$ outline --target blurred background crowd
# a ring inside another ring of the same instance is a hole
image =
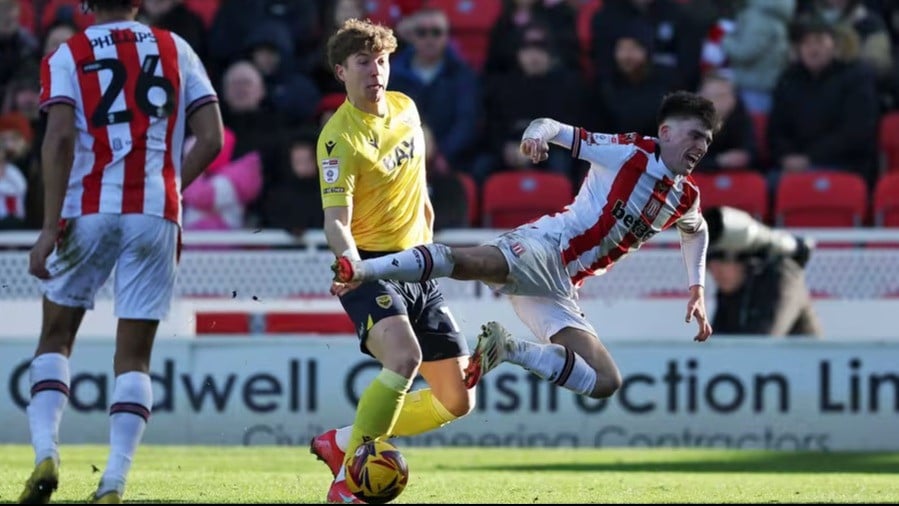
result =
[[[315,150],[318,130],[345,98],[342,86],[333,76],[324,56],[327,37],[346,19],[367,17],[394,28],[399,40],[388,88],[406,93],[416,101],[426,127],[429,180],[439,228],[503,226],[483,220],[488,186],[509,174],[538,171],[566,184],[561,201],[567,201],[588,167],[559,149],[536,168],[518,154],[518,141],[528,122],[543,115],[595,131],[656,134],[655,113],[661,97],[673,89],[695,90],[713,100],[725,121],[699,171],[706,174],[751,172],[764,178],[767,192],[773,196],[784,174],[835,170],[863,180],[865,197],[873,200],[879,182],[899,164],[890,154],[890,134],[899,135],[890,122],[899,116],[899,1],[887,0],[144,0],[138,20],[176,32],[190,43],[204,62],[219,95],[227,130],[225,149],[204,176],[184,192],[185,228],[215,230],[276,228],[299,234],[322,224]],[[0,0],[0,147],[0,229],[35,229],[41,225],[39,61],[92,19],[77,0]],[[878,225],[870,216],[861,225]]]

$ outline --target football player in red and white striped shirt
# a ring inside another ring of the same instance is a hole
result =
[[[217,97],[200,60],[188,44],[173,33],[134,22],[139,0],[86,0],[87,6],[94,11],[96,23],[74,35],[41,63],[41,106],[47,117],[47,131],[42,147],[45,206],[43,227],[30,255],[29,272],[41,280],[43,292],[43,323],[39,343],[30,367],[31,401],[27,410],[36,465],[19,502],[47,502],[58,484],[58,429],[69,391],[69,358],[82,317],[93,306],[95,294],[114,270],[115,313],[119,319],[114,360],[115,379],[110,408],[110,454],[93,500],[104,502],[121,502],[127,475],[154,403],[148,366],[158,323],[167,314],[172,298],[180,246],[181,191],[205,169],[222,148],[223,128]],[[198,140],[182,162],[182,148],[186,125]]]
[[[686,322],[696,319],[699,329],[694,340],[705,341],[711,334],[704,301],[705,256],[708,244],[707,227],[700,211],[699,190],[689,175],[706,153],[720,122],[712,102],[691,92],[675,92],[665,97],[659,109],[658,138],[635,135],[591,133],[544,117],[532,122],[522,136],[521,151],[536,163],[547,159],[550,143],[570,149],[572,156],[591,162],[589,173],[573,202],[561,211],[516,228],[483,245],[472,247],[451,247],[441,244],[423,245],[391,255],[357,262],[341,256],[335,263],[332,293],[344,293],[360,281],[375,279],[410,281],[447,277],[463,280],[480,280],[508,296],[520,319],[532,330],[539,342],[511,338],[497,322],[485,324],[467,371],[466,385],[474,386],[481,376],[503,361],[513,362],[560,386],[594,398],[610,397],[621,385],[621,376],[613,359],[578,306],[577,290],[586,278],[603,274],[618,260],[638,248],[658,232],[676,225],[680,235],[689,283]]]

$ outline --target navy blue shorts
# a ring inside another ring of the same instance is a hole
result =
[[[360,348],[363,353],[371,355],[365,344],[369,329],[382,319],[398,315],[407,315],[421,348],[424,362],[470,355],[468,345],[446,303],[436,280],[423,282],[373,281],[364,283],[340,298],[341,303],[354,325],[360,341]]]

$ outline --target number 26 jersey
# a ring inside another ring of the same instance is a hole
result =
[[[73,165],[68,182],[61,218],[71,218],[92,213],[137,213],[159,216],[179,224],[181,217],[181,162],[186,119],[198,107],[218,99],[200,60],[187,42],[175,34],[132,21],[122,21],[91,26],[74,35],[41,62],[41,110],[60,103],[74,106],[76,134]]]

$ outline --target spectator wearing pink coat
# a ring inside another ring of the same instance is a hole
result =
[[[259,196],[262,186],[262,169],[261,158],[256,150],[236,159],[232,159],[236,142],[235,133],[226,127],[223,148],[218,156],[201,176],[183,191],[183,226],[185,230],[231,230],[244,228],[246,207]],[[193,145],[194,140],[192,136],[185,141],[185,155]]]

